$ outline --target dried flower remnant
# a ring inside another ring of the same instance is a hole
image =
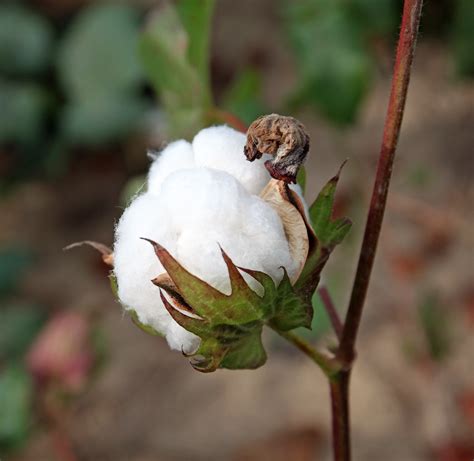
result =
[[[263,116],[252,122],[247,132],[247,140],[244,152],[248,160],[252,162],[256,159],[260,159],[264,154],[269,154],[275,156],[272,160],[267,160],[264,165],[274,179],[280,180],[290,183],[296,183],[296,176],[309,151],[310,140],[302,123],[293,117],[272,114]]]

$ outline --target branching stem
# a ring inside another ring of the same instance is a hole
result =
[[[292,344],[305,354],[318,365],[321,369],[330,379],[339,372],[338,364],[332,358],[327,356],[319,351],[291,330],[286,332],[274,328],[270,325],[273,330]]]
[[[332,325],[337,337],[339,341],[342,335],[343,325],[334,303],[327,287],[323,285],[318,289],[318,293]]]

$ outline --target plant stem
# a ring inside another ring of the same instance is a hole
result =
[[[342,336],[338,357],[346,366],[350,366],[355,356],[354,347],[374,260],[384,214],[394,159],[402,121],[410,75],[411,66],[413,58],[422,6],[422,0],[405,0],[404,5],[401,29],[398,43],[390,97],[385,123],[383,137],[371,202],[358,264]]]
[[[269,325],[274,331],[291,343],[316,363],[329,378],[335,375],[339,369],[336,362],[328,356],[324,355],[295,333],[292,331],[281,331]]]
[[[390,96],[385,122],[375,181],[356,273],[340,343],[336,356],[343,368],[330,382],[333,434],[334,461],[351,461],[349,409],[349,385],[352,365],[355,357],[355,343],[374,261],[385,209],[393,164],[403,116],[408,86],[422,8],[422,0],[405,0],[401,28],[398,42]]]
[[[329,381],[330,387],[332,423],[333,449],[334,460],[341,461],[350,460],[350,429],[349,406],[349,391],[350,373],[343,371]]]
[[[342,335],[343,325],[340,318],[329,291],[326,286],[322,286],[318,289],[318,293],[322,302],[327,313],[338,340],[340,340]]]

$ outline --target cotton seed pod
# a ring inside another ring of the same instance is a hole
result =
[[[207,372],[222,368],[235,369],[259,367],[266,361],[266,354],[261,342],[262,327],[268,325],[277,330],[286,331],[299,327],[311,327],[313,312],[311,299],[319,280],[320,273],[331,251],[349,230],[350,221],[333,221],[331,216],[337,176],[331,180],[311,207],[307,207],[300,187],[290,185],[301,164],[294,164],[289,177],[272,174],[281,167],[278,154],[272,161],[272,153],[262,153],[250,163],[243,152],[249,137],[226,126],[206,128],[198,133],[192,143],[176,141],[154,156],[148,179],[148,191],[136,197],[125,211],[117,226],[113,255],[107,255],[106,260],[114,264],[113,279],[119,300],[138,326],[148,332],[165,336],[171,348],[181,350],[197,370]]]

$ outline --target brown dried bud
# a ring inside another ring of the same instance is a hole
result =
[[[271,176],[275,179],[284,181],[288,183],[296,183],[296,177],[299,169],[306,157],[309,150],[309,137],[302,123],[292,117],[275,114],[272,114],[263,116],[252,122],[247,132],[247,142],[244,148],[245,155],[250,162],[260,158],[264,154],[270,154],[275,156],[274,159],[266,161],[265,165]]]

